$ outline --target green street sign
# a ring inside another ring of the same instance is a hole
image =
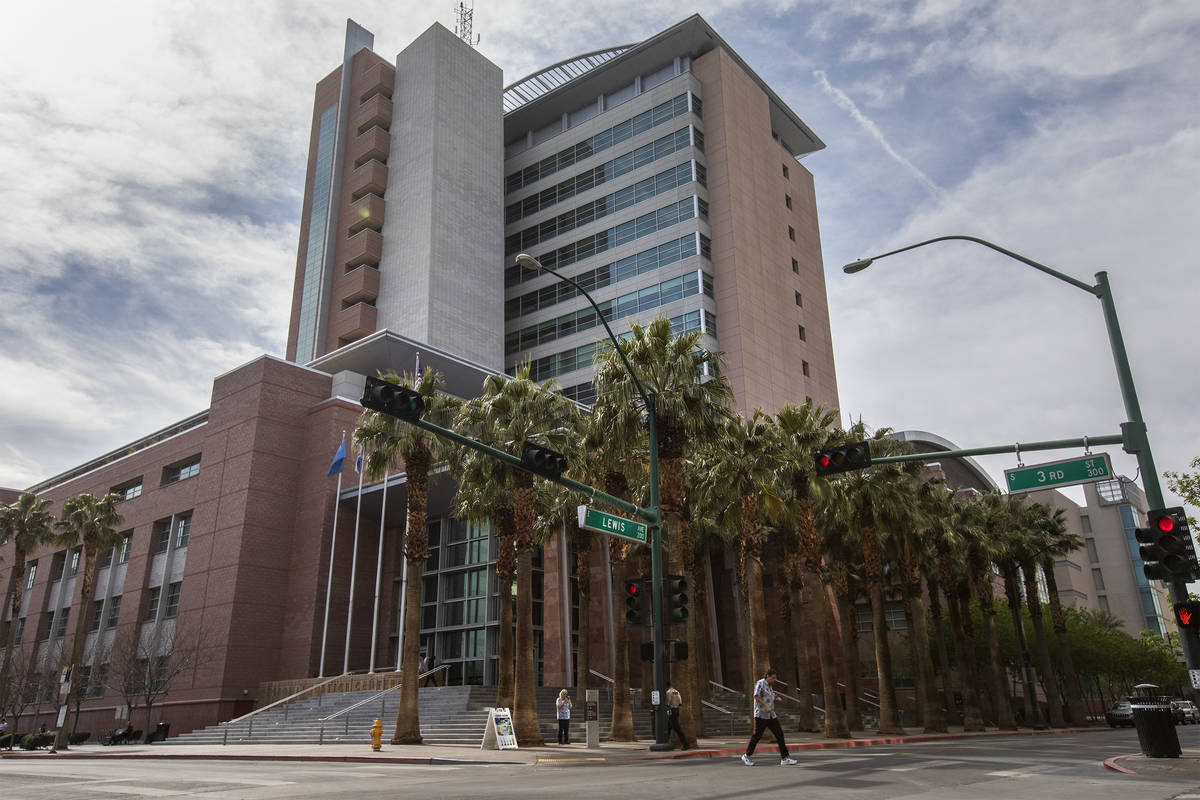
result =
[[[600,511],[587,506],[583,505],[577,507],[579,527],[602,534],[613,535],[628,539],[641,544],[646,544],[648,539],[648,529],[646,524]]]
[[[1033,491],[1045,488],[1072,485],[1108,479],[1113,475],[1109,456],[1105,453],[1100,454],[1027,467],[1021,467],[1004,470],[1009,493]]]

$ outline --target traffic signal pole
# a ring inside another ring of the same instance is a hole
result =
[[[1165,504],[1147,433],[1147,427],[1142,415],[1109,281],[1107,271],[1095,272],[1096,284],[1091,285],[986,240],[967,235],[948,235],[924,241],[845,265],[842,271],[852,274],[867,268],[877,259],[896,254],[941,241],[956,240],[969,241],[989,248],[1093,295],[1100,301],[1127,420],[1121,425],[1123,450],[1136,457],[1147,501],[1151,509],[1162,509]],[[1200,669],[1200,634],[1192,628],[1180,625],[1176,620],[1187,666],[1191,670]],[[1167,582],[1173,606],[1187,602],[1186,580],[1176,578]]]

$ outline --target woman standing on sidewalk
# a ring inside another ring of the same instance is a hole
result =
[[[748,766],[754,766],[755,762],[751,760],[756,746],[765,731],[771,730],[777,741],[782,765],[795,765],[797,761],[789,757],[782,729],[774,710],[775,695],[773,685],[777,674],[775,668],[767,668],[763,678],[756,683],[753,697],[755,724],[755,730],[749,741],[746,751],[741,758],[742,762]]]
[[[572,704],[565,688],[561,690],[556,702],[558,726],[558,744],[569,745],[569,723]]]

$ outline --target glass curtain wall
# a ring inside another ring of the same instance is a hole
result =
[[[421,648],[424,654],[432,651],[439,665],[446,665],[444,685],[495,685],[497,672],[499,588],[495,573],[496,535],[490,523],[440,518],[428,522],[430,555],[423,568],[421,599]],[[543,589],[542,551],[534,551],[533,608],[536,664],[538,683],[542,683]],[[513,593],[514,613],[516,606],[516,584],[506,589]],[[397,597],[401,587],[397,581]]]

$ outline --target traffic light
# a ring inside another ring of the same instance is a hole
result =
[[[641,661],[654,662],[654,642],[644,642],[640,644],[640,657]]]
[[[871,456],[869,442],[862,441],[814,452],[814,463],[816,475],[823,476],[854,470],[865,469],[871,465]]]
[[[673,662],[686,661],[688,657],[688,643],[684,640],[673,640],[668,641],[668,660]]]
[[[524,445],[521,460],[523,465],[532,472],[548,477],[559,478],[567,466],[567,459],[560,453],[527,441]]]
[[[627,626],[631,628],[645,628],[649,621],[649,600],[645,581],[641,579],[635,579],[625,581],[625,597]]]
[[[420,393],[410,388],[402,386],[371,376],[367,376],[363,395],[359,403],[365,408],[395,417],[412,423],[419,419],[424,410],[424,399]]]
[[[1166,509],[1153,509],[1148,512],[1148,527],[1135,530],[1136,541],[1143,542],[1138,552],[1144,563],[1144,574],[1148,579],[1166,581],[1177,580],[1190,580],[1200,576],[1200,567],[1183,507],[1173,507]]]
[[[668,613],[666,625],[685,623],[689,616],[687,588],[687,582],[683,576],[673,575],[667,577],[667,599],[666,606]]]
[[[1192,601],[1187,602],[1174,605],[1174,609],[1176,621],[1181,627],[1193,629],[1200,629],[1200,602]]]

